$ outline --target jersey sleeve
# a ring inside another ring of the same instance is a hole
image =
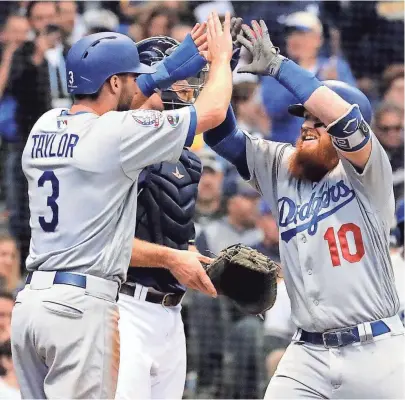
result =
[[[354,165],[341,154],[340,157],[343,167],[348,178],[351,182],[356,192],[362,195],[366,198],[372,207],[372,212],[377,212],[384,211],[388,208],[390,208],[393,197],[393,183],[392,168],[387,155],[385,151],[369,127],[370,133],[371,147],[371,154],[362,172],[358,171]]]
[[[195,134],[196,124],[196,114],[193,105],[176,110],[166,111],[161,112],[153,110],[140,110],[130,111],[123,113],[123,120],[120,122],[122,126],[120,130],[120,159],[123,170],[127,176],[133,179],[139,171],[149,165],[165,161],[172,163],[177,162],[181,154],[184,145],[191,145]]]
[[[292,147],[290,144],[271,141],[251,136],[245,132],[246,138],[246,157],[249,170],[250,178],[249,182],[266,200],[270,199],[270,205],[272,210],[277,210],[277,182],[279,175],[282,170],[284,175],[287,161],[287,154],[291,151]]]

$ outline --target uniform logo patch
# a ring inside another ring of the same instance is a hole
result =
[[[360,121],[356,118],[352,118],[354,119],[350,119],[346,124],[343,129],[343,132],[347,135],[354,134],[352,133],[356,132],[359,126]]]
[[[150,126],[159,127],[162,123],[162,115],[159,111],[151,110],[136,110],[138,111],[133,111],[131,114],[135,121],[142,126]]]
[[[176,127],[179,124],[180,118],[178,113],[169,113],[171,114],[167,114],[167,119],[169,123],[172,127]]]
[[[173,171],[172,173],[176,178],[181,179],[185,176],[183,175],[179,172],[177,165],[174,173]]]

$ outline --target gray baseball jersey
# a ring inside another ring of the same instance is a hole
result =
[[[78,113],[70,116],[65,109],[54,109],[44,114],[33,127],[25,147],[22,158],[23,169],[28,181],[32,236],[27,264],[27,270],[68,270],[120,281],[125,280],[131,252],[136,214],[137,182],[140,171],[148,165],[163,161],[177,163],[188,135],[193,136],[196,124],[195,111],[191,106],[180,110],[159,112],[150,110],[142,110],[123,112],[109,112],[101,116],[91,113]]]
[[[262,195],[276,213],[280,232],[280,254],[288,293],[291,300],[293,322],[304,330],[322,332],[329,329],[345,327],[394,315],[398,310],[399,305],[389,253],[389,229],[392,224],[394,213],[394,203],[391,166],[384,150],[372,133],[372,153],[363,172],[359,174],[351,163],[342,157],[338,165],[316,184],[292,178],[288,170],[289,157],[295,149],[292,145],[254,138],[247,134],[247,161],[251,178],[250,182]]]

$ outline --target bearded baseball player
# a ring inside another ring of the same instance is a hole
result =
[[[159,65],[151,67],[140,62],[136,45],[129,37],[113,32],[108,32],[87,36],[73,46],[67,57],[68,90],[76,99],[71,109],[54,109],[44,114],[32,128],[22,157],[23,169],[28,181],[32,235],[27,266],[29,273],[25,288],[18,295],[12,317],[12,337],[13,359],[23,398],[114,398],[119,364],[118,307],[116,303],[119,287],[125,280],[131,254],[136,213],[138,176],[146,166],[164,161],[177,162],[185,144],[191,144],[194,134],[212,128],[224,120],[231,95],[231,70],[229,64],[232,54],[229,14],[223,28],[216,13],[209,16],[207,34],[205,24],[197,25],[181,45]],[[157,90],[169,87],[175,82],[197,74],[207,62],[199,53],[207,48],[211,64],[210,75],[204,91],[194,104],[175,111],[129,110],[142,104]],[[174,127],[171,120],[178,121]]]
[[[231,108],[223,124],[205,134],[205,141],[217,152],[235,165],[241,175],[257,189],[276,213],[280,234],[280,253],[287,290],[291,301],[293,322],[299,327],[267,389],[265,398],[404,398],[405,348],[404,328],[397,314],[399,305],[389,253],[389,231],[394,215],[392,172],[388,158],[369,126],[372,116],[371,104],[362,92],[345,84],[334,81],[319,82],[313,75],[279,54],[279,50],[272,44],[265,23],[252,21],[252,29],[245,25],[238,39],[252,55],[253,62],[237,71],[272,76],[295,95],[300,103],[289,107],[289,112],[304,119],[296,146],[251,137],[238,129]]]

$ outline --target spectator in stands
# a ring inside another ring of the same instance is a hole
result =
[[[18,247],[16,242],[14,238],[8,235],[1,235],[0,239],[0,287],[4,290],[14,293],[18,288],[20,284],[21,275],[20,274],[20,256]]]
[[[11,315],[14,304],[14,299],[13,295],[9,292],[0,290],[0,343],[3,343],[10,339],[11,327]]]
[[[270,130],[269,125],[270,123],[267,115],[260,100],[259,89],[257,84],[253,82],[242,82],[234,85],[231,102],[237,121],[238,127],[243,130],[247,130],[250,134],[262,136],[266,136]]]
[[[398,107],[404,112],[404,64],[396,64],[387,68],[383,74],[382,79],[381,92],[382,90],[382,98],[384,102],[388,102],[394,104]]]
[[[259,229],[263,232],[263,238],[261,242],[255,243],[252,247],[256,249],[278,263],[280,262],[279,245],[279,234],[278,230],[277,223],[268,205],[262,199],[259,204],[259,210],[260,216],[257,220],[256,224]]]
[[[11,96],[6,84],[10,78],[11,66],[12,60],[15,52],[28,38],[30,28],[27,20],[24,16],[16,15],[10,15],[7,20],[1,35],[1,45],[0,50],[1,54],[0,75],[0,134],[2,138],[6,143],[13,142],[17,139],[15,113],[16,104],[15,99]]]
[[[182,22],[180,22],[173,26],[172,28],[169,36],[180,42],[182,42],[185,38],[191,31],[193,27],[193,25]]]
[[[2,373],[0,379],[0,399],[21,399],[21,397],[12,359],[11,344],[10,339],[4,343],[0,344],[0,366],[2,369]]]
[[[163,3],[165,8],[170,10],[174,13],[178,15],[180,19],[189,22],[188,9],[188,1],[177,1],[167,0],[163,2],[159,1],[131,1],[125,0],[120,2],[119,6],[120,22],[124,23],[130,23],[134,21],[139,23],[144,24],[146,19],[157,9],[162,7]]]
[[[16,102],[17,128],[18,142],[14,143],[12,150],[16,162],[12,167],[15,174],[13,183],[16,197],[9,211],[10,215],[9,226],[11,234],[17,238],[19,242],[23,261],[28,254],[30,235],[28,201],[28,190],[25,177],[22,172],[20,160],[24,144],[35,121],[45,112],[51,108],[50,75],[45,54],[53,45],[54,35],[46,28],[51,24],[55,24],[57,16],[56,6],[54,2],[29,2],[27,9],[27,17],[31,28],[35,36],[34,40],[25,42],[14,52],[11,68],[11,74],[7,89]]]
[[[236,243],[242,243],[247,245],[251,245],[261,240],[263,234],[255,227],[258,215],[258,203],[261,195],[240,177],[239,177],[233,186],[228,187],[227,215],[221,219],[212,222],[206,225],[202,231],[197,237],[196,242],[197,249],[203,254],[210,255],[214,254],[217,255],[222,249]]]
[[[82,19],[82,18],[78,12],[78,6],[76,1],[57,1],[58,16],[58,20],[59,24],[62,29],[63,33],[63,42],[69,47],[77,41],[87,33],[86,28]]]
[[[83,14],[83,21],[85,26],[87,30],[87,34],[91,34],[108,31],[117,31],[119,22],[118,18],[115,13],[110,10],[95,8],[97,9],[91,9],[87,11]],[[125,34],[129,34],[129,32],[124,32]]]
[[[207,148],[204,148],[197,153],[202,162],[203,170],[199,185],[195,216],[195,222],[202,227],[211,222],[221,219],[225,213],[222,196],[223,168],[216,155],[213,151]]]
[[[9,224],[14,235],[20,223],[19,201],[20,197],[20,192],[18,184],[18,179],[22,179],[22,173],[18,174],[21,155],[20,150],[21,146],[16,117],[17,102],[12,93],[8,84],[11,77],[12,63],[15,52],[27,40],[30,27],[26,18],[22,16],[13,14],[8,17],[1,35],[1,41],[0,88],[0,133],[5,154],[3,167],[6,207],[9,217]]]
[[[382,103],[375,112],[374,117],[373,130],[388,155],[393,170],[394,188],[394,194],[396,198],[402,197],[404,192],[404,135],[403,114],[403,110],[394,104],[386,103]]]
[[[335,8],[333,13],[336,18],[336,23],[341,33],[342,48],[357,78],[367,77],[374,80],[379,79],[387,65],[404,62],[404,3],[400,1],[332,1],[324,3]]]
[[[169,36],[172,28],[178,23],[178,18],[176,13],[171,9],[164,7],[160,7],[153,10],[148,18],[144,21],[143,25],[143,38],[163,35],[165,36]]]
[[[323,42],[323,28],[320,20],[314,15],[308,12],[298,12],[289,15],[285,20],[286,44],[286,53],[288,57],[292,59],[302,67],[313,73],[322,80],[329,79],[334,79],[341,80],[352,85],[355,85],[355,80],[346,61],[337,56],[326,58],[319,55],[320,50]],[[299,118],[294,118],[288,113],[287,108],[289,104],[298,103],[297,99],[275,79],[271,77],[264,77],[262,80],[262,94],[263,104],[272,122],[271,139],[275,141],[284,142],[288,142],[294,144],[301,127],[303,120]]]

